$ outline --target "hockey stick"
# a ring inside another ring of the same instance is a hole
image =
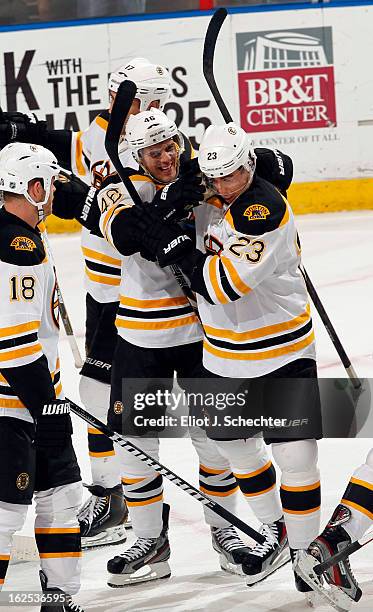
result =
[[[130,178],[130,175],[123,166],[119,157],[118,148],[120,137],[122,133],[124,123],[137,90],[135,83],[131,81],[124,81],[119,86],[111,112],[105,140],[105,148],[113,164],[128,192],[131,198],[135,204],[142,205],[142,201]],[[178,283],[199,321],[202,324],[197,310],[195,297],[188,284],[179,266],[174,265],[170,267],[176,280]]]
[[[209,88],[223,118],[226,123],[232,122],[233,120],[217,87],[214,75],[214,66],[213,68],[215,50],[217,39],[224,21],[228,13],[225,8],[219,8],[213,15],[209,23],[205,37],[203,53],[203,73]],[[300,270],[304,279],[309,294],[319,315],[347,373],[351,380],[353,387],[357,389],[363,385],[358,377],[349,359],[317,293],[316,290],[303,266],[300,266]]]
[[[110,428],[71,400],[67,398],[66,399],[70,404],[70,410],[96,429],[105,435],[114,442],[132,454],[172,482],[191,496],[198,500],[206,507],[236,527],[241,531],[260,544],[265,543],[265,538],[255,530],[233,514],[211,499],[206,495],[165,466],[154,459],[152,457],[121,435],[115,432]]]
[[[50,245],[46,229],[42,233],[47,251],[52,263],[55,274],[56,289],[58,300],[58,307],[61,318],[69,344],[74,358],[75,367],[79,369],[83,367],[83,362],[70,320],[61,291],[57,278],[57,273],[52,251]]]
[[[318,575],[320,575],[334,565],[344,560],[348,557],[353,553],[367,545],[369,543],[373,541],[373,531],[368,531],[363,537],[356,541],[352,543],[328,559],[321,563],[320,563],[313,568],[315,573]]]
[[[300,265],[299,268],[304,279],[309,294],[321,319],[330,338],[352,383],[353,387],[357,389],[362,387],[362,383],[357,374],[347,354],[323,305],[309,276],[303,265]]]

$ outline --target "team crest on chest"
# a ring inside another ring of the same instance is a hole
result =
[[[18,489],[22,491],[26,489],[29,485],[30,481],[29,473],[23,472],[18,475],[18,476],[16,480],[16,485]]]
[[[23,236],[16,236],[12,241],[10,245],[12,247],[16,250],[26,251],[30,251],[31,253],[35,248],[36,250],[36,245],[34,241],[31,239],[27,237]]]
[[[270,213],[267,207],[261,204],[253,204],[246,208],[245,212],[243,214],[247,217],[249,221],[254,220],[265,220],[268,215],[269,217]]]

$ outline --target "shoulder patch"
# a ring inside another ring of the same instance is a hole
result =
[[[230,207],[226,215],[226,219],[236,231],[251,235],[261,235],[274,230],[285,223],[284,219],[287,210],[286,205],[286,201],[277,189],[271,184],[257,175],[256,174],[251,185]]]
[[[261,220],[265,220],[270,215],[270,211],[265,205],[261,204],[253,204],[248,206],[244,212],[243,215],[248,218],[249,221]]]
[[[33,250],[37,248],[35,243],[31,238],[24,236],[17,236],[11,241],[10,246],[16,250],[24,251],[28,251],[32,252]]]
[[[32,231],[15,224],[11,225],[10,224],[0,228],[0,260],[6,263],[22,266],[32,266],[41,264],[44,260],[46,255],[41,236]]]

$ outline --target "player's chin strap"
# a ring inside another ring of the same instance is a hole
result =
[[[215,47],[220,30],[228,13],[226,9],[222,7],[215,11],[209,23],[205,37],[203,53],[203,73],[210,90],[221,113],[225,122],[230,124],[233,120],[216,85],[213,66]],[[354,388],[362,390],[362,382],[357,375],[345,350],[332,324],[314,287],[304,267],[300,265],[300,270],[303,276],[308,292],[332,342],[351,381]]]
[[[47,202],[49,198],[51,190],[51,185],[50,183],[49,188],[50,189],[45,189],[45,195],[44,199],[40,202],[36,202],[30,195],[26,189],[23,194],[27,201],[31,204],[37,209],[38,217],[38,223],[39,223],[44,220],[45,216],[44,206]]]
[[[36,205],[37,210],[38,214],[38,222],[40,223],[45,217],[45,212],[42,203],[41,205],[40,203]]]

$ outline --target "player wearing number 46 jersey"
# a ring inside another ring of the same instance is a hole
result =
[[[43,591],[63,596],[64,603],[54,607],[42,606],[43,612],[79,611],[80,607],[72,602],[71,596],[79,590],[81,553],[80,530],[77,514],[82,496],[80,473],[71,441],[72,428],[68,404],[57,399],[63,398],[59,372],[58,347],[58,303],[55,273],[44,246],[38,223],[51,212],[54,189],[54,180],[60,169],[53,154],[44,147],[14,142],[0,152],[0,184],[2,188],[3,206],[0,212],[0,496],[0,587],[4,584],[9,562],[13,533],[22,529],[33,495],[36,509],[35,534],[41,565],[41,578]]]

